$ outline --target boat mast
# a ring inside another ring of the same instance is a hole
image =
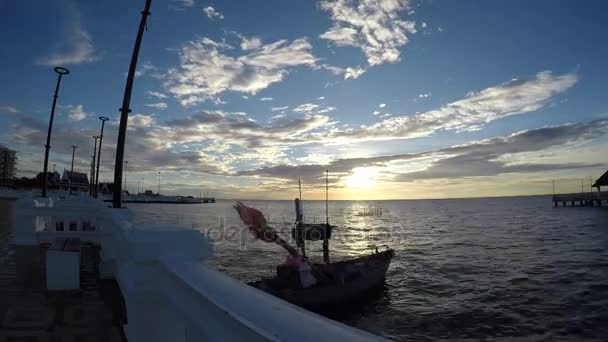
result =
[[[296,229],[298,234],[296,239],[301,245],[302,257],[306,258],[305,242],[306,238],[305,233],[305,228],[303,220],[304,220],[302,201],[302,196],[301,177],[298,178],[299,192],[299,201],[296,203],[297,207],[297,221],[297,225]]]
[[[326,170],[326,209],[326,222],[324,227],[323,246],[323,254],[324,262],[329,265],[329,243],[327,233],[328,235],[329,224],[328,203],[328,170]]]
[[[141,13],[142,17],[140,23],[132,55],[126,83],[122,106],[120,109],[121,114],[116,153],[113,193],[113,208],[121,208],[121,204],[122,196],[121,197],[124,150],[129,112],[131,112],[130,106],[131,96],[135,74],[141,43],[146,26],[147,18],[150,13],[151,0],[146,0],[144,9]]]

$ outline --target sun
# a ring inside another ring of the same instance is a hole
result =
[[[352,174],[346,178],[346,185],[350,187],[370,187],[376,183],[376,178],[378,174],[378,170],[373,167],[357,167],[352,170]]]

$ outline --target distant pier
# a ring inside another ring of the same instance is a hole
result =
[[[579,193],[559,194],[553,195],[552,200],[555,207],[562,206],[574,206],[601,207],[605,206],[608,207],[608,191],[604,191],[602,192],[583,193]]]
[[[605,187],[608,186],[608,170],[602,175],[591,186],[588,192],[583,191],[584,183],[581,183],[581,192],[575,193],[559,194],[555,194],[555,181],[553,181],[553,190],[554,194],[552,198],[555,207],[558,207],[560,203],[565,208],[568,204],[573,207],[576,206],[599,207],[608,206],[608,191],[601,191],[601,187]],[[598,191],[593,191],[594,187]]]

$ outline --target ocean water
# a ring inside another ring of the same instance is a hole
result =
[[[345,323],[395,340],[408,341],[471,339],[476,340],[535,341],[570,340],[608,340],[608,209],[567,207],[553,208],[549,197],[532,197],[405,201],[330,201],[330,221],[337,226],[330,246],[333,261],[368,253],[371,245],[393,247],[396,253],[386,277],[386,285],[378,295],[358,307],[338,308],[330,316]],[[188,224],[203,230],[215,241],[215,254],[212,262],[219,268],[244,281],[271,275],[276,265],[284,261],[286,253],[275,245],[253,240],[243,227],[229,200],[216,203],[196,205],[130,204],[136,222]],[[248,205],[259,208],[287,238],[289,225],[294,219],[293,203],[288,201],[244,201]],[[325,202],[303,202],[307,222],[325,222]],[[308,253],[314,258],[321,259],[321,243],[311,243]],[[382,216],[360,216],[361,211],[370,208],[382,209]]]

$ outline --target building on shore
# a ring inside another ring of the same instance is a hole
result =
[[[594,184],[591,186],[595,188],[600,192],[601,192],[601,187],[604,186],[608,186],[608,171],[606,171],[602,176],[598,178]]]
[[[69,190],[71,186],[72,191],[87,192],[89,191],[89,181],[86,173],[76,172],[72,172],[64,170],[62,178],[60,184],[60,188],[64,189]]]
[[[13,186],[16,172],[16,163],[17,159],[16,155],[16,151],[2,145],[0,145],[0,187],[8,187]]]

